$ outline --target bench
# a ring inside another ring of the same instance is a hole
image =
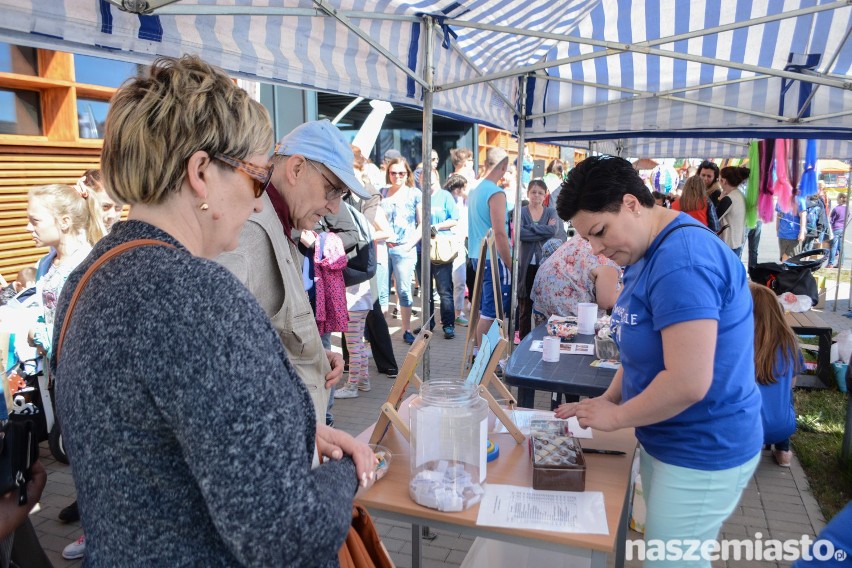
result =
[[[819,341],[817,355],[817,366],[816,375],[822,381],[823,385],[810,385],[797,382],[797,386],[822,386],[827,387],[833,385],[833,370],[831,364],[830,350],[832,343],[832,327],[822,319],[818,313],[810,310],[806,312],[785,312],[785,319],[795,333],[800,336],[807,335],[817,336]]]

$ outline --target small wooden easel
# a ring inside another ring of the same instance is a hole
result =
[[[488,402],[489,407],[496,417],[506,428],[518,444],[523,443],[525,436],[515,424],[498,401],[489,390],[489,386],[493,386],[501,398],[512,409],[518,404],[516,400],[509,390],[495,373],[496,368],[505,351],[508,344],[502,333],[502,322],[495,319],[488,333],[483,336],[479,351],[465,381],[478,385],[480,395]]]
[[[514,408],[518,403],[509,390],[496,375],[495,371],[508,343],[502,334],[502,321],[494,320],[488,334],[483,336],[479,351],[467,377],[466,381],[478,386],[480,395],[486,400],[490,408],[518,444],[524,441],[525,437],[488,389],[492,385],[509,407]],[[410,428],[399,415],[398,411],[409,385],[419,389],[422,383],[415,371],[426,351],[426,347],[432,335],[424,326],[410,348],[386,401],[381,407],[381,411],[369,442],[371,444],[379,444],[392,424],[406,439],[410,441]]]
[[[419,390],[422,380],[416,375],[416,370],[426,352],[426,348],[432,336],[427,324],[423,326],[420,332],[411,346],[400,369],[386,402],[382,405],[380,414],[370,439],[370,444],[379,444],[384,436],[391,422],[407,440],[411,437],[408,425],[399,417],[398,410],[409,384]]]
[[[471,367],[470,355],[473,351],[472,346],[477,338],[477,329],[480,318],[480,310],[485,266],[487,261],[491,263],[492,283],[492,291],[495,299],[496,319],[501,321],[505,319],[503,310],[501,290],[499,279],[499,258],[492,230],[490,228],[485,237],[481,242],[473,290],[470,293],[470,312],[461,367],[462,377]],[[500,326],[501,334],[505,338],[505,330]]]

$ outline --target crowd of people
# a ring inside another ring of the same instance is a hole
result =
[[[477,309],[479,338],[516,297],[518,341],[552,315],[576,315],[579,302],[597,302],[601,316],[609,312],[623,362],[604,396],[559,405],[556,415],[602,430],[636,427],[648,513],[646,538],[714,539],[756,468],[762,445],[772,445],[778,465],[789,466],[793,417],[790,391],[801,357],[772,292],[748,282],[740,256],[748,243],[750,266],[756,263],[760,229],[747,229],[743,186],[750,169],[702,162],[674,199],[652,194],[629,162],[620,158],[590,157],[573,168],[553,159],[537,180],[529,151],[515,164],[503,148],[489,148],[477,173],[470,148],[451,149],[452,172],[442,181],[438,151],[416,167],[396,149],[387,149],[377,165],[327,120],[307,122],[280,138],[271,155],[272,129],[267,111],[220,71],[194,56],[163,58],[119,89],[109,108],[100,170],[89,171],[75,184],[32,188],[28,204],[28,232],[51,252],[2,291],[5,304],[34,289],[28,342],[56,387],[57,410],[79,497],[59,514],[65,523],[81,520],[86,534],[64,549],[66,558],[86,557],[90,566],[176,564],[333,566],[350,523],[353,495],[375,481],[376,457],[366,445],[334,428],[333,404],[371,390],[369,359],[391,379],[399,373],[386,317],[398,314],[402,341],[413,344],[414,289],[421,275],[423,222],[432,227],[430,248],[441,249],[429,272],[435,291],[421,320],[439,326],[448,341]],[[845,198],[832,209],[824,192],[776,214],[782,260],[810,248],[827,245],[834,265],[845,222]],[[10,554],[27,554],[29,565],[49,566],[25,517],[4,499],[0,504],[0,535],[18,542]],[[483,264],[481,306],[468,305],[479,264]],[[479,263],[483,239],[490,230],[498,258]],[[28,490],[36,503],[46,478],[37,464]],[[517,290],[511,290],[512,247],[518,247]],[[519,174],[527,198],[516,204],[513,195]],[[331,350],[331,335],[340,333],[344,354]],[[520,207],[520,227],[511,226],[514,207]]]

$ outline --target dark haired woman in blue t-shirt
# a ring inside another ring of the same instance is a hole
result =
[[[557,210],[594,249],[625,268],[623,287],[613,311],[612,328],[621,353],[622,365],[603,396],[563,405],[557,411],[558,418],[577,416],[581,425],[605,431],[635,427],[641,450],[641,473],[647,508],[645,539],[667,542],[667,551],[687,552],[687,540],[711,541],[717,538],[720,527],[733,510],[758,464],[763,437],[760,414],[761,400],[755,383],[752,306],[744,267],[728,246],[703,226],[685,214],[654,206],[653,198],[630,163],[620,158],[604,156],[585,159],[570,173],[557,202]],[[710,567],[709,559],[694,565]]]

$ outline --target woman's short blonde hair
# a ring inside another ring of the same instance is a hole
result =
[[[185,55],[179,59],[162,57],[156,60],[145,73],[126,82],[113,97],[107,118],[103,145],[102,166],[104,186],[113,198],[122,203],[160,204],[179,191],[187,171],[187,161],[196,151],[205,151],[212,156],[217,153],[240,159],[270,150],[272,142],[272,130],[268,113],[260,103],[254,100],[224,72],[193,55]]]

